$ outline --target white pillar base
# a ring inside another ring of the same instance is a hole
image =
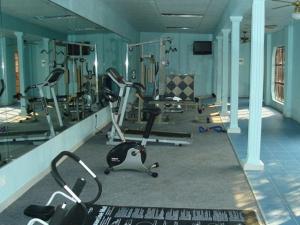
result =
[[[257,163],[251,163],[244,161],[246,162],[242,162],[242,166],[245,171],[263,171],[264,169],[264,164],[261,160]]]
[[[28,115],[26,109],[22,107],[20,112],[19,115],[20,116],[27,116]]]
[[[214,104],[217,105],[221,105],[221,100],[216,100]]]
[[[241,129],[238,127],[230,127],[227,129],[227,133],[237,133],[237,134],[241,133]]]
[[[220,116],[225,117],[229,116],[228,110],[227,112],[222,112],[221,110]]]
[[[27,116],[26,102],[24,98],[21,98],[20,101],[20,110],[21,108],[20,116]]]

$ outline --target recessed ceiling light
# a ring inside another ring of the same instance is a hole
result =
[[[265,28],[268,29],[273,29],[277,28],[277,25],[276,25],[270,24],[272,25],[265,25]]]
[[[272,25],[265,25],[265,30],[269,32],[274,31],[279,27],[276,25],[270,24]]]
[[[93,27],[87,27],[83,28],[78,28],[70,29],[70,31],[92,31],[99,30],[97,28]]]
[[[198,14],[187,14],[171,13],[161,13],[162,16],[176,17],[191,18],[202,18],[203,16],[204,15]]]
[[[49,20],[53,19],[57,20],[66,19],[74,19],[77,17],[74,15],[59,15],[57,16],[34,16],[35,19],[40,20]]]
[[[174,26],[176,27],[170,26],[166,27],[168,29],[175,29],[188,30],[192,28],[190,27],[178,27]]]

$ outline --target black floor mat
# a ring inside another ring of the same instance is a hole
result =
[[[258,225],[259,223],[254,211],[238,210],[207,209],[189,209],[169,208],[135,207],[104,206],[97,205],[89,208],[89,221],[85,225],[184,225],[254,225]]]

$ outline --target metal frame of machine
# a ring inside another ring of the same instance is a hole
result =
[[[63,127],[63,123],[55,92],[54,87],[57,83],[58,81],[64,73],[64,69],[58,68],[52,71],[46,78],[44,82],[30,86],[27,88],[25,92],[29,91],[31,89],[38,88],[42,106],[44,111],[46,115],[47,123],[49,127],[49,132],[43,133],[38,135],[36,132],[27,132],[22,131],[22,133],[15,133],[11,134],[6,132],[1,134],[0,141],[1,142],[7,142],[28,141],[40,141],[47,140],[55,136],[55,132],[52,120],[50,114],[48,110],[48,106],[47,101],[44,94],[43,88],[48,86],[50,88],[52,97],[53,97],[54,104],[60,127]]]
[[[108,69],[107,74],[115,83],[119,88],[119,99],[118,113],[114,116],[115,120],[119,127],[122,127],[126,110],[129,95],[131,88],[134,88],[134,83],[127,81],[114,70],[112,71]],[[191,144],[190,142],[184,138],[178,139],[179,136],[178,133],[173,133],[175,138],[171,138],[173,132],[166,132],[160,132],[161,135],[151,135],[147,141],[148,142],[160,143],[169,144],[173,144],[178,146]],[[115,145],[120,143],[121,141],[119,136],[116,132],[115,126],[112,126],[111,130],[107,134],[108,139],[107,144],[110,145]],[[125,135],[126,140],[139,141],[143,141],[141,135],[133,136]],[[167,134],[163,137],[163,133]]]
[[[141,76],[141,81],[142,85],[146,85],[143,83],[145,74],[144,67],[144,46],[147,45],[152,44],[156,44],[158,43],[160,47],[160,52],[159,69],[158,71],[159,75],[158,94],[157,91],[157,85],[155,81],[154,93],[160,95],[164,95],[165,91],[165,81],[166,77],[164,68],[167,64],[165,50],[166,42],[171,42],[173,38],[167,37],[163,38],[158,39],[160,40],[153,40],[149,41],[130,44],[127,44],[126,53],[126,64],[125,62],[126,70],[125,79],[129,81],[129,50],[130,52],[134,48],[140,47]],[[143,100],[139,98],[138,105],[139,105],[138,110],[138,122],[142,122],[141,110],[143,102]]]

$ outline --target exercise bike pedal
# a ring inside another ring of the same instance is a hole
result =
[[[158,168],[159,167],[159,163],[158,162],[154,162],[156,163],[153,163],[151,167],[154,168]]]
[[[110,172],[110,169],[108,168],[106,168],[104,172],[107,176]]]
[[[158,177],[158,173],[154,172],[151,172],[150,175],[155,178]]]

